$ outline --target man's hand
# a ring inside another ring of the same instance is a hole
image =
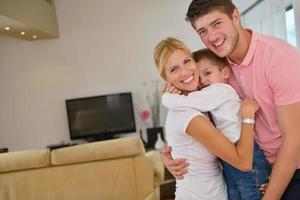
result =
[[[262,193],[263,194],[264,194],[268,186],[268,183],[265,183],[261,185],[259,189]]]
[[[268,178],[268,182],[261,185],[259,189],[260,190],[262,194],[264,194],[268,187],[268,183],[270,180],[270,175]]]
[[[162,156],[162,161],[164,165],[173,176],[177,179],[183,179],[184,177],[183,175],[187,173],[187,168],[189,165],[186,161],[185,159],[173,159],[171,156],[171,147],[166,147],[161,150]]]

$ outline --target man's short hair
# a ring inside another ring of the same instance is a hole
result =
[[[218,10],[232,18],[232,14],[234,10],[236,7],[232,2],[231,0],[194,0],[190,3],[186,16],[186,20],[190,22],[194,28],[194,22],[200,17],[208,13],[213,10]]]

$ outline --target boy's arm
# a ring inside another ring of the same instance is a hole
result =
[[[162,104],[170,109],[181,110],[188,108],[193,108],[202,112],[207,112],[213,110],[223,103],[231,98],[232,98],[231,91],[232,93],[233,88],[223,87],[225,86],[219,85],[211,85],[199,91],[192,92],[187,95],[188,96],[175,94],[168,93],[164,93],[162,97]]]

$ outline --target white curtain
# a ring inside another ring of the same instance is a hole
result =
[[[293,4],[295,17],[295,22],[296,36],[296,40],[297,46],[300,50],[300,1],[298,0],[293,0]]]
[[[255,31],[265,34],[284,39],[286,39],[286,25],[285,16],[286,0],[264,0],[257,4],[250,10],[244,14],[242,14],[242,19],[243,25],[244,27],[253,29]]]

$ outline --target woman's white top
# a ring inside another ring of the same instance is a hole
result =
[[[171,153],[173,158],[185,158],[189,164],[188,173],[184,175],[184,179],[180,180],[176,180],[176,200],[227,200],[227,196],[226,187],[217,157],[214,155],[201,144],[186,133],[186,129],[190,121],[197,115],[203,115],[202,113],[194,109],[186,109],[184,110],[169,110],[167,117],[165,128],[168,145],[172,147]]]

